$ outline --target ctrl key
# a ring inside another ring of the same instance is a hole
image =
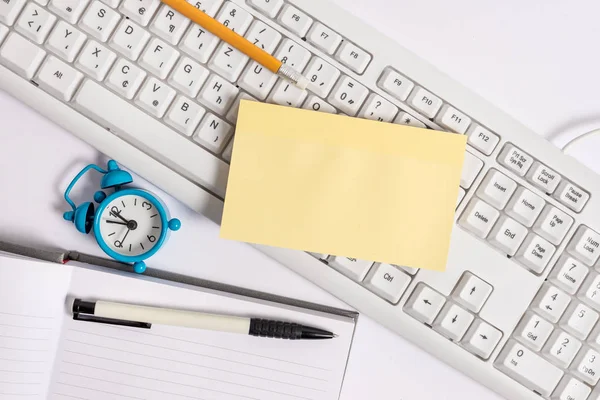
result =
[[[524,346],[511,339],[506,345],[498,357],[494,364],[496,368],[515,380],[544,397],[549,397],[558,384],[563,375],[563,371]]]

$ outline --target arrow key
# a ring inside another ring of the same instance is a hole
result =
[[[462,338],[474,319],[473,315],[456,304],[446,303],[440,314],[434,323],[433,328],[441,334],[451,340],[456,341],[460,340]]]
[[[418,320],[428,325],[431,325],[433,321],[442,308],[446,301],[445,297],[438,292],[421,282],[416,287],[404,307],[404,311]]]
[[[531,305],[532,310],[544,317],[553,323],[557,322],[564,312],[571,300],[570,296],[561,290],[550,284],[545,283],[542,287],[533,301]]]
[[[459,304],[473,312],[478,313],[492,292],[492,286],[475,275],[470,272],[465,272],[461,278],[458,284],[455,288],[452,294],[452,298]]]
[[[488,359],[489,358],[499,342],[502,336],[502,332],[496,328],[481,319],[477,319],[471,326],[467,332],[461,343],[466,350],[484,359]]]

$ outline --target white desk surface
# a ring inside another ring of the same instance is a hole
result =
[[[594,0],[567,2],[540,0],[507,0],[503,1],[445,0],[418,1],[402,0],[334,0],[339,4],[381,30],[540,134],[561,143],[572,136],[600,126],[600,109],[597,95],[600,91],[600,57],[596,50],[600,29],[597,19],[600,3]],[[2,189],[0,200],[0,238],[24,243],[65,248],[102,255],[93,238],[80,234],[60,216],[67,209],[61,195],[68,182],[83,165],[92,162],[104,162],[105,158],[92,148],[0,92],[0,182]],[[362,315],[359,320],[341,400],[364,399],[424,400],[431,399],[497,399],[496,395]],[[160,191],[172,213],[183,221],[183,229],[173,235],[165,248],[150,261],[152,267],[163,268],[200,277],[337,306],[344,306],[341,302],[245,244],[218,239],[218,227],[200,215],[196,215]],[[572,153],[600,171],[600,162],[593,163],[593,149],[600,149],[600,138],[592,138],[583,146],[574,146]],[[88,196],[96,189],[89,184],[85,190]]]

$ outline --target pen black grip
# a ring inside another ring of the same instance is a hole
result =
[[[265,319],[252,318],[250,324],[249,335],[273,338],[289,339],[293,340],[302,338],[303,326],[299,324]]]

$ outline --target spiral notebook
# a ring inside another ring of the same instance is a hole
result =
[[[91,400],[124,399],[273,400],[338,400],[358,314],[237,289],[206,282],[181,283],[181,279],[167,280],[75,263],[58,264],[0,254],[0,399],[84,399]],[[68,308],[72,297],[94,300],[98,299],[236,315],[286,320],[316,326],[335,332],[339,337],[331,340],[309,341],[291,341],[167,326],[152,325],[151,329],[133,328],[73,320]],[[56,261],[66,260],[63,254],[43,252],[35,255]]]

